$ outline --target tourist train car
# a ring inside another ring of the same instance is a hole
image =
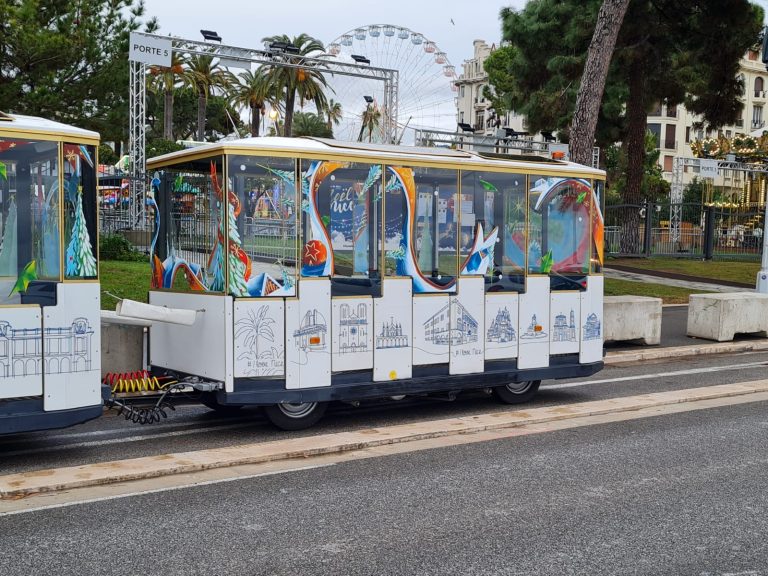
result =
[[[63,427],[93,419],[102,413],[102,397],[100,354],[100,296],[96,247],[97,235],[97,133],[34,117],[0,113],[0,331],[0,434]]]
[[[532,399],[542,379],[587,376],[602,369],[603,221],[600,205],[605,175],[601,170],[541,157],[504,155],[437,148],[402,147],[307,138],[252,138],[204,145],[149,160],[153,194],[148,200],[156,225],[152,241],[150,304],[197,311],[193,326],[159,323],[151,327],[150,360],[153,372],[209,383],[215,388],[202,397],[207,406],[222,410],[245,405],[261,405],[275,425],[289,430],[308,426],[320,418],[328,402],[455,392],[475,388],[492,390],[503,402],[516,403]]]

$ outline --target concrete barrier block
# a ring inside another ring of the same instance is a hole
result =
[[[755,333],[768,337],[768,294],[763,294],[752,292],[736,292],[732,293],[702,294],[690,295],[689,302],[687,324],[687,335],[721,342],[733,340],[735,334],[742,333],[750,334]]]
[[[605,296],[604,301],[604,341],[638,341],[648,345],[659,345],[661,334],[662,302],[660,298],[626,295],[628,296]]]

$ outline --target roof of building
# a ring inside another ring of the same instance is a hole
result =
[[[101,137],[98,133],[58,122],[38,117],[15,114],[0,112],[0,133],[11,132],[19,132],[59,137],[72,137],[78,140],[98,141]]]

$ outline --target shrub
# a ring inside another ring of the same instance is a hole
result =
[[[99,247],[100,260],[131,261],[147,261],[147,256],[137,251],[133,246],[126,238],[119,234],[107,234],[100,236]]]

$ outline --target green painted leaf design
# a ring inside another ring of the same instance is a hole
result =
[[[1,162],[0,163],[0,176],[7,180],[7,168],[5,164]]]
[[[552,268],[553,264],[553,256],[551,248],[548,252],[541,257],[541,274],[549,274]]]
[[[485,190],[493,192],[498,192],[498,190],[495,185],[479,177],[479,181]]]
[[[583,203],[586,197],[586,192],[582,192],[578,195],[577,199],[577,203],[579,203],[579,204]]]

